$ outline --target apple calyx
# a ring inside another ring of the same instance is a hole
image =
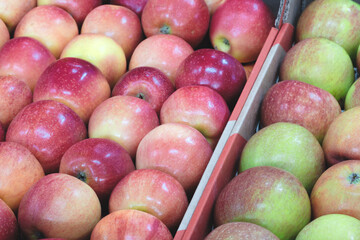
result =
[[[360,183],[360,175],[356,173],[352,173],[352,174],[348,176],[348,180],[350,181],[350,184],[356,184]]]
[[[35,232],[34,232],[32,240],[33,239],[43,239],[47,237],[42,233],[43,232],[37,231]]]
[[[160,29],[160,33],[165,34],[171,34],[171,27],[168,25],[164,24]]]
[[[81,171],[75,176],[78,178],[78,179],[86,183],[87,183],[87,178],[85,172]]]
[[[230,51],[230,43],[228,39],[224,37],[220,37],[222,38],[218,38],[215,42],[214,47],[215,50],[223,51],[221,52],[226,52],[226,53]]]
[[[145,94],[144,94],[140,92],[136,94],[136,97],[140,99],[143,99],[144,101],[145,97]]]

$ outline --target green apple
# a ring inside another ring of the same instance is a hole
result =
[[[356,106],[360,106],[360,81],[355,81],[349,89],[346,95],[345,102],[345,110],[347,110]]]

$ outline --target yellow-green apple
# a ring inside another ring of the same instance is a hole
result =
[[[135,170],[134,164],[130,156],[126,150],[117,143],[109,139],[97,138],[88,138],[90,139],[85,139],[71,146],[64,154],[61,160],[60,165],[59,172],[68,174],[76,177],[88,184],[96,193],[102,203],[108,202],[111,192],[119,181],[129,173]]]
[[[354,64],[357,69],[360,69],[360,43],[359,46],[357,50],[356,60]]]
[[[65,58],[69,57],[78,58],[85,60],[91,63],[95,66],[100,69],[100,70],[107,80],[110,86],[113,87],[121,76],[126,72],[127,64],[126,58],[123,50],[120,45],[116,43],[113,39],[102,34],[85,33],[87,34],[81,34],[75,37],[66,45],[61,54],[61,58]]]
[[[2,169],[2,173],[0,176],[0,198],[15,212],[17,212],[21,199],[31,186],[44,176],[44,171],[39,162],[31,152],[26,148],[20,144],[15,142],[0,142],[0,168]]]
[[[214,49],[198,49],[189,55],[180,65],[177,71],[175,81],[175,87],[178,88],[191,85],[205,85],[215,90],[222,96],[229,106],[233,106],[236,102],[245,84],[246,80],[245,70],[240,62],[228,54]]]
[[[136,168],[141,169],[148,168],[160,170],[169,174],[178,180],[184,188],[188,195],[192,194],[197,186],[206,167],[212,155],[212,150],[210,145],[199,131],[187,125],[179,123],[164,123],[149,132],[140,142],[136,155]]]
[[[204,240],[218,240],[241,239],[252,239],[273,240],[279,240],[279,238],[270,231],[265,228],[255,224],[248,222],[230,222],[219,226],[211,231]]]
[[[262,48],[271,29],[274,25],[275,19],[269,7],[261,0],[226,0],[214,13],[211,18],[209,31],[211,42],[214,48],[227,53],[231,55],[242,63],[251,62],[256,60]]]
[[[214,149],[226,125],[230,115],[230,111],[226,102],[219,93],[209,87],[200,85],[194,85],[192,86],[186,86],[178,89],[164,102],[160,112],[160,120],[161,124],[174,122],[188,124],[201,132],[206,138]]]
[[[116,5],[120,5],[125,7],[131,10],[136,13],[140,18],[144,7],[148,0],[136,0],[138,1],[130,0],[110,0],[110,3]]]
[[[337,100],[328,92],[313,85],[303,82],[291,80],[285,80],[274,85],[269,89],[262,101],[260,113],[260,118],[261,126],[265,127],[277,122],[291,122],[303,126],[313,134],[321,144],[330,124],[341,112],[341,108]]]
[[[347,215],[339,214],[327,214],[329,215],[322,216],[314,220],[305,226],[296,237],[296,240],[321,240],[325,239],[330,240],[349,240],[358,239],[360,234],[360,221],[357,219]]]
[[[0,1],[0,18],[6,25],[9,31],[10,32],[14,32],[13,31],[19,22],[28,11],[29,11],[37,5],[37,0],[18,0],[16,1]]]
[[[0,199],[0,227],[1,225],[0,232],[0,239],[3,240],[15,240],[19,238],[19,230],[18,226],[17,219],[14,213],[11,209],[4,201]]]
[[[346,51],[339,45],[334,42],[324,38],[310,38],[299,42],[292,47],[286,54],[282,63],[281,63],[279,76],[281,81],[288,80],[295,80],[304,82],[316,86],[329,92],[341,103],[344,99],[348,90],[354,81],[355,76],[352,62]]]
[[[358,3],[354,1],[344,0],[317,0],[310,3],[301,14],[296,26],[296,42],[309,38],[319,37],[326,38],[335,42],[344,48],[353,60],[355,60],[357,49],[360,43],[360,7]]]
[[[218,7],[222,5],[226,0],[205,0],[205,2],[208,7],[210,14],[210,16],[216,11]]]
[[[143,10],[141,18],[142,27],[146,36],[149,37],[158,34],[172,34],[180,37],[190,44],[194,48],[198,46],[208,31],[210,19],[210,14],[207,6],[204,0],[195,0],[191,1],[181,0],[148,0]]]
[[[286,240],[294,239],[300,231],[311,219],[311,207],[308,193],[299,180],[292,174],[284,170],[275,167],[267,166],[260,166],[251,168],[235,176],[221,191],[216,201],[214,211],[214,218],[216,226],[231,222],[250,222],[261,226],[269,230],[276,235],[279,239]]]
[[[179,66],[184,59],[194,51],[192,47],[183,39],[174,35],[168,34],[159,34],[147,38],[140,42],[134,51],[129,63],[129,71],[137,67],[144,66],[154,67],[157,68],[167,75],[174,85],[176,72]]]
[[[173,93],[175,89],[172,83],[166,75],[157,68],[149,67],[138,67],[129,71],[122,76],[114,87],[112,91],[112,96],[123,95],[134,96],[149,102],[152,107],[157,113],[159,116],[162,105],[169,96]]]
[[[26,106],[32,102],[32,98],[33,96],[32,92],[27,84],[19,79],[15,77],[11,76],[0,76],[0,121],[5,129],[7,128],[10,123],[19,111]]]
[[[3,22],[0,17],[0,50],[1,48],[5,43],[6,42],[10,39],[10,34],[8,29],[4,22]]]
[[[139,17],[132,11],[126,7],[108,4],[102,5],[92,10],[86,17],[83,23],[81,30],[81,34],[88,33],[100,33],[112,38],[114,40],[121,46],[126,56],[127,60],[129,60],[133,52],[136,47],[143,39],[143,33],[141,23]]]
[[[45,5],[53,5],[61,8],[65,10],[70,13],[79,26],[81,26],[81,25],[88,14],[92,10],[96,7],[102,4],[102,0],[37,0],[37,4],[38,6]]]
[[[6,135],[6,141],[10,141],[19,143],[27,147],[38,160],[42,166],[45,173],[58,172],[61,158],[67,149],[74,144],[86,138],[87,134],[86,126],[79,116],[75,112],[65,105],[59,102],[52,100],[41,100],[43,101],[34,102],[23,108],[15,117],[9,126]]]
[[[142,211],[131,209],[124,210],[119,210],[111,213],[101,219],[95,227],[92,232],[91,236],[91,240],[116,240],[139,239],[173,240],[173,238],[169,230],[164,223],[154,216],[148,213]]]
[[[97,107],[92,114],[89,121],[88,128],[89,138],[105,138],[113,140],[120,144],[130,155],[134,160],[135,158],[137,148],[142,138],[150,131],[154,128],[159,125],[159,119],[155,111],[147,101],[131,96],[125,96],[122,95],[118,96],[114,96],[106,100]]]
[[[3,47],[0,50],[0,75],[10,75],[14,76],[23,81],[33,90],[40,76],[45,69],[52,63],[56,61],[56,59],[46,47],[41,43],[35,39],[28,37],[18,37],[12,39],[5,43]]]
[[[52,54],[58,59],[63,49],[68,42],[73,38],[78,35],[79,31],[78,27],[76,22],[70,14],[64,10],[58,7],[51,5],[45,5],[36,7],[29,11],[21,20],[18,24],[15,30],[14,37],[28,36],[36,39],[49,49]]]
[[[360,106],[360,81],[357,81],[360,79],[357,79],[351,86],[348,91],[346,95],[345,100],[344,109],[347,110],[354,107],[359,106]]]
[[[74,177],[63,173],[54,173],[46,175],[42,178],[29,189],[21,200],[18,212],[18,220],[21,231],[26,239],[57,238],[62,238],[74,240],[84,240],[89,238],[94,227],[99,221],[101,217],[101,207],[99,199],[93,189],[85,183]]]
[[[40,77],[34,89],[33,100],[34,102],[44,100],[55,100],[64,104],[71,108],[85,123],[87,123],[93,110],[101,103],[110,97],[111,92],[110,87],[106,79],[99,69],[92,64],[82,59],[69,57],[57,60],[57,61],[46,68]]]
[[[325,158],[328,166],[331,166],[345,160],[360,160],[360,140],[358,136],[358,132],[360,131],[360,121],[357,120],[360,118],[360,106],[349,109],[343,112],[333,121],[329,127],[322,144],[323,149],[325,154]]]
[[[184,189],[180,183],[173,177],[165,172],[154,169],[139,169],[130,173],[121,180],[118,183],[111,194],[109,202],[109,213],[124,209],[133,209],[143,211],[153,215],[163,222],[170,230],[176,230],[180,223],[184,215],[188,205],[188,200]]]

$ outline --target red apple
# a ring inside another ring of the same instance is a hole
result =
[[[130,0],[110,0],[110,2],[111,4],[120,5],[125,7],[131,10],[136,13],[140,18],[144,7],[146,4],[148,0],[136,0],[138,1]]]
[[[33,90],[40,76],[45,69],[52,63],[56,61],[55,57],[51,53],[45,46],[38,41],[32,38],[28,37],[17,37],[6,42],[3,47],[0,51],[0,75],[12,75],[23,81]]]
[[[4,22],[3,22],[0,17],[0,50],[1,48],[5,43],[6,42],[10,39],[10,34],[8,29]]]
[[[187,125],[178,123],[165,123],[150,131],[140,142],[136,155],[136,168],[139,169],[151,168],[160,170],[169,174],[178,180],[184,188],[186,192],[190,195],[194,192],[210,159],[212,154],[212,150],[210,145],[199,131]]]
[[[225,100],[229,105],[233,105],[237,100],[246,82],[246,75],[241,63],[231,56],[226,53],[212,49],[199,49],[190,54],[180,65],[177,71],[175,82],[176,89],[178,88],[190,85],[203,85],[208,86],[217,91]]]
[[[14,240],[18,239],[19,235],[19,233],[17,219],[14,213],[10,208],[4,201],[0,199],[0,227],[1,225],[0,232],[0,239],[3,240]]]
[[[60,173],[54,173],[45,176],[30,188],[21,201],[18,213],[18,221],[21,230],[26,239],[57,238],[61,238],[77,240],[89,239],[91,232],[101,217],[101,206],[96,194],[89,186],[75,177]]]
[[[85,139],[87,133],[85,125],[78,115],[65,105],[53,100],[44,100],[29,104],[18,113],[9,126],[6,135],[6,141],[10,141],[20,143],[29,149],[39,161],[44,169],[45,173],[57,172],[59,168],[60,162],[62,156],[68,148],[77,142]]]
[[[121,46],[128,61],[136,47],[143,39],[143,35],[141,23],[139,17],[132,11],[125,7],[114,5],[106,4],[98,7],[91,11],[86,17],[82,26],[81,31],[82,34],[87,33],[100,33],[112,38],[114,40]]]
[[[18,23],[28,11],[29,11],[37,5],[37,0],[18,0],[16,1],[1,1],[0,4],[0,18],[7,26],[7,27],[11,33],[15,28]]]
[[[213,14],[217,9],[219,7],[227,0],[205,0],[206,5],[207,4],[210,14],[210,16],[213,15]]]
[[[157,218],[150,214],[141,211],[130,209],[125,210],[120,210],[113,212],[106,216],[102,218],[99,222],[95,227],[91,235],[91,240],[117,240],[140,239],[172,240],[173,238],[170,232],[166,226]]]
[[[158,34],[172,34],[180,37],[189,43],[193,48],[197,47],[204,37],[208,30],[210,18],[210,14],[207,6],[204,0],[195,0],[191,1],[177,0],[148,0],[143,10],[141,18],[142,25],[145,35],[148,37]]]
[[[61,160],[59,172],[68,174],[76,177],[88,184],[96,193],[102,203],[107,202],[113,189],[120,180],[135,169],[134,164],[130,156],[123,147],[111,140],[99,138],[89,138],[91,139],[86,139],[79,142],[70,147],[64,154]]]
[[[175,89],[172,83],[166,75],[158,69],[151,67],[139,67],[131,70],[126,73],[122,76],[114,87],[112,91],[112,96],[123,95],[134,96],[149,102],[153,109],[159,114],[162,105],[167,98],[173,93]]]
[[[58,7],[50,5],[36,7],[29,11],[21,20],[17,26],[15,30],[14,37],[28,36],[34,38],[38,40],[45,46],[46,46],[55,57],[58,58],[66,44],[79,33],[79,30],[77,24],[70,14],[64,10]]]
[[[50,65],[41,75],[34,90],[33,100],[34,102],[44,100],[55,100],[64,104],[71,108],[85,123],[87,123],[93,110],[101,103],[111,96],[110,87],[106,79],[100,71],[100,70],[90,63],[84,60],[76,58],[63,58]]]
[[[252,62],[256,60],[262,48],[271,29],[274,25],[275,18],[267,5],[261,0],[226,0],[214,13],[211,19],[209,31],[211,41],[214,48],[227,53],[231,55],[242,63]]]

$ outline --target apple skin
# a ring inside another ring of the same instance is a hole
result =
[[[360,43],[359,46],[357,50],[356,60],[355,65],[357,68],[358,69],[360,69]]]
[[[70,108],[87,124],[91,114],[98,105],[110,97],[111,91],[107,80],[100,71],[100,70],[90,63],[82,59],[69,57],[57,60],[57,61],[46,68],[40,77],[34,89],[33,100],[35,102],[43,100],[55,100],[64,104]]]
[[[217,9],[219,7],[227,0],[205,0],[205,2],[208,7],[210,14],[211,17],[213,14]]]
[[[53,238],[62,238],[76,240],[89,239],[91,232],[101,217],[101,206],[96,194],[87,184],[72,176],[61,173],[53,173],[45,176],[32,186],[24,196],[20,203],[18,214],[18,220],[21,231],[26,239]]]
[[[23,17],[25,14],[37,5],[37,0],[20,0],[16,1],[1,1],[0,4],[0,18],[6,25],[10,33],[11,32],[12,32]]]
[[[113,140],[120,144],[130,155],[134,160],[138,145],[143,137],[154,128],[159,125],[159,119],[155,111],[147,101],[131,96],[121,96],[112,97],[106,100],[97,107],[92,114],[89,121],[88,128],[89,138],[105,138]]]
[[[30,103],[20,111],[9,125],[6,135],[6,141],[10,141],[19,143],[27,147],[38,160],[42,166],[46,174],[58,171],[61,159],[62,156],[69,147],[78,142],[86,138],[87,132],[85,124],[75,112],[63,104],[53,100],[44,100]]]
[[[235,104],[246,82],[246,78],[245,71],[241,63],[228,54],[214,49],[198,49],[188,56],[180,65],[177,71],[175,82],[175,86],[177,89],[185,86],[194,85],[203,85],[208,86],[217,91],[224,99],[230,107]]]
[[[91,63],[95,66],[100,69],[100,70],[107,80],[111,88],[115,85],[118,80],[126,71],[127,64],[125,55],[123,50],[120,45],[116,43],[113,39],[102,34],[85,33],[87,34],[81,34],[75,37],[66,45],[61,54],[60,58],[65,58],[69,57],[78,58],[85,60]]]
[[[291,80],[287,80],[277,83],[270,88],[263,99],[260,112],[261,126],[265,127],[277,122],[289,122],[297,124],[304,127],[312,133],[317,139],[321,143],[330,124],[341,112],[341,107],[337,101],[329,92],[307,83]]]
[[[15,215],[11,208],[1,199],[0,200],[0,227],[1,225],[0,232],[0,239],[3,240],[15,240],[19,238],[19,230],[16,216]]]
[[[360,81],[357,81],[360,79],[357,79],[351,86],[348,91],[346,95],[345,100],[344,109],[347,110],[357,106],[360,106]]]
[[[358,3],[354,1],[350,1],[342,0],[338,1],[318,0],[310,3],[301,14],[296,25],[296,32],[295,34],[296,42],[309,38],[320,37],[326,38],[335,42],[343,47],[353,60],[356,58],[356,54],[360,41],[360,7]]]
[[[0,50],[1,48],[5,43],[6,42],[10,39],[10,34],[8,29],[4,22],[3,22],[0,17]]]
[[[91,240],[112,240],[141,239],[173,240],[173,238],[170,232],[166,226],[159,219],[152,215],[141,211],[130,209],[120,210],[113,212],[102,218],[99,222],[95,227],[91,235]]]
[[[112,192],[109,202],[109,209],[110,213],[118,210],[127,209],[133,209],[143,211],[153,215],[163,222],[170,230],[176,230],[182,219],[188,206],[188,200],[184,189],[180,183],[172,176],[164,172],[154,169],[139,169],[130,173],[121,180],[118,183]]]
[[[176,72],[182,61],[195,50],[183,39],[174,35],[168,34],[157,34],[159,35],[154,35],[145,39],[141,42],[138,45],[135,49],[129,63],[129,71],[137,67],[146,66],[157,68],[167,75],[167,76],[175,86]]]
[[[298,233],[311,219],[311,208],[308,193],[298,179],[290,173],[284,170],[275,167],[265,166],[251,168],[235,176],[221,191],[215,203],[214,214],[215,225],[218,226],[230,222],[250,222],[261,226],[269,230],[281,240],[294,239]]]
[[[341,104],[345,97],[348,90],[354,81],[355,76],[352,62],[346,51],[339,45],[325,38],[312,38],[310,39],[306,39],[294,45],[286,54],[282,63],[281,63],[279,76],[281,81],[288,80],[295,80],[305,82],[330,92]]]
[[[213,14],[210,22],[209,35],[214,48],[229,54],[242,63],[252,62],[256,60],[262,48],[271,29],[274,25],[275,19],[268,6],[261,0],[226,0]]]
[[[58,7],[51,5],[45,5],[36,7],[29,11],[21,20],[18,24],[15,30],[14,37],[28,36],[34,38],[39,41],[50,50],[51,53],[58,59],[63,49],[68,42],[80,33],[76,22],[69,13],[62,9]]]
[[[144,37],[140,20],[138,16],[132,11],[125,7],[114,5],[106,4],[98,7],[91,11],[86,17],[82,26],[81,30],[81,34],[88,33],[100,33],[110,37],[118,43],[122,48],[128,61],[129,61],[132,54],[137,45],[142,41]]]
[[[146,4],[148,0],[136,0],[138,1],[130,0],[110,0],[110,3],[116,5],[120,5],[125,7],[131,10],[137,14],[139,18],[141,17],[143,9]]]
[[[111,192],[119,181],[129,173],[135,170],[134,164],[130,156],[123,147],[111,140],[99,138],[91,138],[89,139],[85,139],[71,146],[64,154],[61,160],[59,172],[68,174],[78,178],[88,184],[96,193],[102,203],[108,202]]]
[[[0,51],[0,75],[11,75],[23,81],[33,90],[40,76],[45,69],[52,63],[56,61],[56,59],[48,49],[41,43],[35,39],[28,37],[18,37],[10,40],[4,44]]]
[[[131,70],[124,74],[119,80],[114,87],[112,91],[112,96],[123,95],[132,96],[137,97],[146,101],[149,102],[152,107],[157,113],[159,116],[161,107],[165,101],[175,90],[175,89],[172,83],[166,75],[158,69],[151,67],[139,67]]]

